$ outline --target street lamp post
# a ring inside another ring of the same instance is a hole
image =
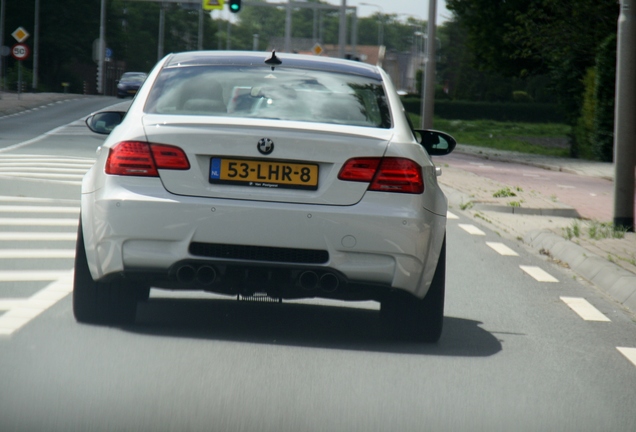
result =
[[[421,111],[421,129],[431,129],[433,126],[434,104],[435,82],[436,56],[435,36],[436,30],[436,4],[437,0],[429,0],[429,4],[427,38],[429,42],[426,44],[425,69],[424,71],[425,75],[422,80]]]
[[[366,3],[362,2],[364,3],[359,3],[360,6],[370,6],[378,8],[380,12],[378,20],[378,45],[381,46],[383,45],[384,32],[383,27],[384,13],[382,7],[376,4],[370,3]]]

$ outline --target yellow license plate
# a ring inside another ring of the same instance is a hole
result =
[[[231,184],[270,188],[291,188],[316,190],[318,183],[318,164],[305,164],[274,161],[219,158],[212,158],[210,168],[210,183]]]

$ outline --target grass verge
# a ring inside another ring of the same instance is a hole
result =
[[[450,134],[461,144],[532,154],[561,157],[569,157],[568,135],[571,129],[570,125],[555,123],[539,123],[501,122],[489,120],[451,120],[435,118],[433,128]],[[412,122],[416,125],[420,124],[419,116],[410,114]]]

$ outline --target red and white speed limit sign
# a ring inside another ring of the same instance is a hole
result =
[[[19,43],[13,46],[11,52],[12,56],[17,60],[24,60],[28,58],[30,53],[29,47],[25,44]]]

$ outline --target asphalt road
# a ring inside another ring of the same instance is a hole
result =
[[[137,324],[123,328],[80,325],[73,319],[69,292],[79,200],[78,172],[90,162],[100,141],[81,126],[84,106],[69,114],[71,124],[35,140],[43,132],[23,132],[0,153],[0,162],[17,159],[28,161],[4,179],[0,193],[0,332],[0,431],[414,431],[636,431],[636,365],[628,358],[636,344],[636,326],[631,316],[594,288],[581,283],[570,271],[512,241],[475,224],[463,214],[448,214],[447,294],[444,332],[438,345],[422,345],[388,340],[379,326],[377,304],[310,301],[275,304],[247,303],[201,293],[176,293],[153,290],[150,301],[139,305]],[[50,156],[52,163],[35,173],[26,168],[39,164],[42,155]],[[47,190],[66,191],[63,199],[46,199]],[[22,189],[21,197],[12,193],[11,183]],[[63,120],[53,108],[48,115]],[[65,178],[45,176],[64,173]]]

